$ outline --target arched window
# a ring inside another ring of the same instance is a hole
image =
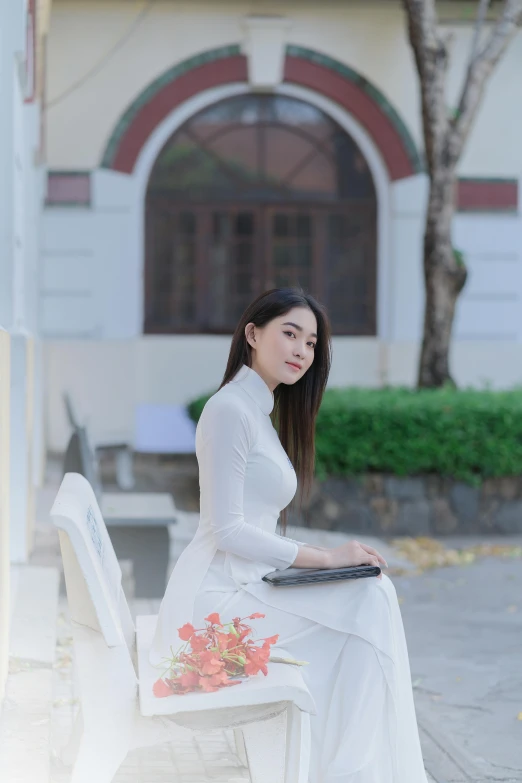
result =
[[[145,332],[150,333],[231,333],[245,308],[257,294],[272,287],[299,285],[320,299],[328,307],[334,334],[375,335],[376,267],[376,198],[372,177],[362,153],[348,134],[325,113],[302,101],[283,96],[251,95],[228,98],[196,114],[165,143],[150,174],[146,200]]]

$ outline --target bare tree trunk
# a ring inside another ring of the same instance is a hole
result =
[[[412,48],[419,77],[422,111],[424,143],[430,187],[424,239],[424,273],[426,297],[423,338],[417,385],[424,387],[436,387],[452,381],[449,366],[449,349],[457,299],[465,284],[467,276],[465,265],[456,255],[452,246],[451,226],[454,209],[454,194],[456,169],[482,98],[487,81],[515,33],[522,17],[522,0],[504,0],[489,33],[482,39],[490,4],[489,0],[479,0],[469,60],[457,108],[453,117],[449,118],[445,100],[445,84],[449,58],[448,37],[443,35],[438,26],[435,0],[402,0],[406,15],[409,40]]]
[[[453,214],[453,198],[455,175],[452,169],[443,169],[437,172],[430,186],[424,242],[424,273],[426,300],[425,304],[424,331],[419,368],[418,383],[419,387],[438,387],[448,382],[453,383],[449,368],[449,352],[452,328],[457,299],[466,281],[467,272],[465,267],[454,254],[451,238],[451,226]]]

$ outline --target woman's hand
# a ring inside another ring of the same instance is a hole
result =
[[[380,567],[382,565],[387,566],[385,559],[372,547],[355,540],[351,540],[337,547],[326,551],[326,568],[340,568],[348,566],[369,565]],[[382,579],[382,573],[378,578]]]
[[[298,568],[318,568],[329,569],[357,565],[371,565],[378,566],[383,565],[387,567],[386,561],[374,548],[353,539],[335,548],[327,548],[304,544],[299,546],[297,556],[292,566]],[[378,578],[383,578],[380,574]]]

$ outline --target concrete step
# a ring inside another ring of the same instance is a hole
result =
[[[9,671],[0,719],[0,780],[10,783],[48,783],[50,774],[49,765],[50,723],[52,704],[52,669],[55,656],[56,638],[56,620],[58,604],[59,574],[58,569],[24,565],[13,566],[11,631],[9,657]]]

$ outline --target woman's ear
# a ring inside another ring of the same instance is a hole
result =
[[[252,347],[256,341],[255,334],[255,325],[249,322],[245,328],[245,336],[248,343]]]

